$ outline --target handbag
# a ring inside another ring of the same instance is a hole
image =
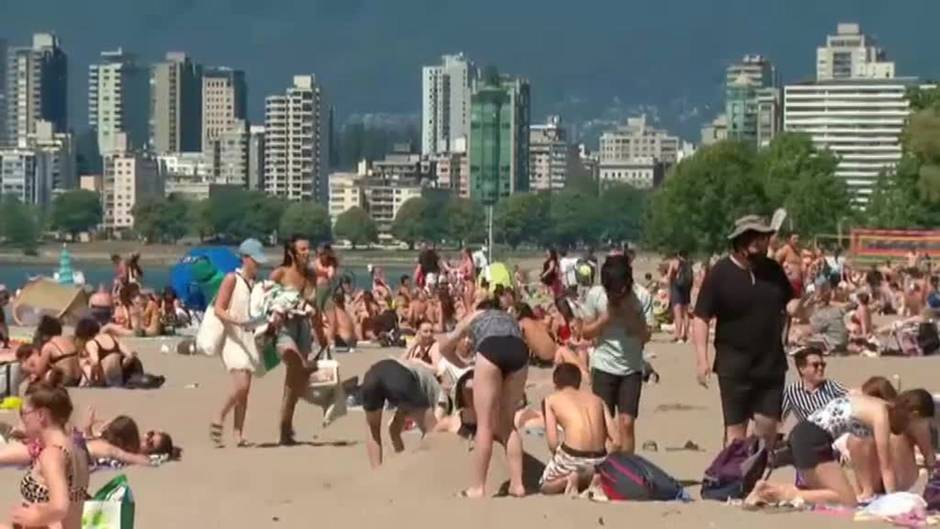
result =
[[[133,495],[125,475],[121,474],[113,479],[96,492],[92,499],[84,501],[81,529],[134,529],[135,505]]]
[[[310,374],[307,390],[304,395],[304,399],[312,404],[319,406],[324,409],[323,427],[327,426],[347,412],[346,397],[339,371],[339,363],[333,358],[332,353],[325,347],[317,356],[316,360],[317,370]],[[319,358],[325,356],[324,360]]]
[[[201,322],[195,339],[196,350],[211,357],[219,354],[223,342],[225,329],[223,323],[216,315],[211,305],[206,311]]]

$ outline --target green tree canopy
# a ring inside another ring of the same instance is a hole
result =
[[[265,240],[278,231],[282,216],[287,206],[287,202],[279,198],[266,195],[262,192],[239,189],[225,189],[212,193],[205,206],[204,223],[200,228],[212,227],[210,233],[217,239],[228,242],[238,242],[250,237]]]
[[[430,230],[426,221],[426,212],[428,208],[427,200],[423,197],[414,197],[403,203],[396,215],[391,226],[391,233],[398,240],[407,243],[409,248],[413,249],[416,242],[426,238]]]
[[[794,231],[807,237],[836,233],[840,221],[852,218],[854,214],[846,182],[834,174],[839,161],[828,151],[817,151],[810,137],[802,134],[785,133],[775,138],[768,147],[758,152],[756,167],[759,176],[763,178],[769,208],[785,207]]]
[[[331,224],[328,211],[321,205],[309,202],[293,202],[285,209],[280,219],[279,230],[279,236],[281,240],[286,240],[294,235],[300,235],[306,237],[312,244],[318,244],[332,239]]]
[[[378,234],[378,230],[376,224],[365,210],[359,207],[352,207],[338,216],[333,230],[337,238],[349,240],[354,248],[359,245],[365,245],[371,243],[377,243],[379,239]]]
[[[755,150],[751,147],[740,142],[725,141],[699,149],[693,156],[682,161],[654,194],[650,205],[646,236],[648,243],[657,250],[668,252],[683,250],[695,253],[712,253],[727,249],[726,236],[735,219],[746,214],[767,214],[770,210],[762,180],[755,175]]]
[[[147,243],[174,243],[183,237],[190,229],[188,214],[190,203],[182,198],[172,196],[168,198],[153,198],[141,200],[136,203],[132,210],[134,217],[134,228],[136,232],[143,236]]]
[[[103,211],[100,198],[97,193],[86,190],[75,190],[63,193],[55,197],[52,204],[51,221],[52,229],[63,231],[75,236],[79,233],[88,231],[100,224],[102,220]]]
[[[456,197],[451,197],[446,204],[443,217],[446,221],[447,233],[448,237],[462,246],[467,242],[484,240],[486,236],[486,216],[483,206],[479,203],[466,198]]]
[[[627,184],[616,184],[606,187],[597,201],[596,209],[600,216],[596,221],[600,230],[595,239],[600,240],[627,241],[636,241],[642,238],[649,192],[641,190]]]
[[[505,199],[498,202],[494,211],[494,231],[497,238],[514,249],[525,242],[539,243],[551,237],[548,222],[548,205],[547,194],[533,193],[521,193],[512,195]]]
[[[39,229],[38,212],[35,207],[23,203],[14,196],[5,196],[0,203],[3,207],[0,211],[0,228],[7,243],[22,250],[25,254],[32,255],[36,253],[39,240]]]

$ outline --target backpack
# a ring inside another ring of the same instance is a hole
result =
[[[692,285],[693,279],[693,273],[691,264],[686,260],[682,259],[680,262],[677,269],[675,282],[676,286],[683,288],[687,288]]]
[[[923,355],[932,355],[937,354],[940,349],[940,337],[935,323],[931,321],[927,321],[919,324],[917,330],[917,343]]]
[[[768,468],[769,455],[764,441],[756,436],[751,436],[747,438],[734,440],[721,451],[705,472],[701,488],[701,498],[710,500],[725,501],[729,499],[742,499],[753,490],[754,486]]]
[[[601,479],[601,486],[607,497],[611,500],[653,501],[688,500],[686,493],[680,483],[656,465],[639,455],[620,453],[615,453],[607,456],[603,462],[596,467]]]

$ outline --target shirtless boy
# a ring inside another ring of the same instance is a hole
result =
[[[555,368],[553,376],[556,391],[547,397],[543,402],[546,437],[549,449],[554,455],[546,467],[540,481],[540,489],[543,494],[558,494],[563,492],[572,496],[594,480],[594,467],[603,461],[607,454],[606,447],[608,440],[612,446],[620,446],[616,437],[618,429],[613,422],[613,417],[601,399],[590,392],[580,391],[581,371],[576,365],[564,363]],[[559,443],[557,426],[561,426],[564,433],[564,441]]]

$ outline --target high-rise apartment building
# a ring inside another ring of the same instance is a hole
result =
[[[478,79],[478,71],[474,64],[462,54],[442,56],[442,64],[434,66],[427,66],[422,69],[422,154],[426,155],[456,151],[456,142],[462,138],[466,141],[470,133],[471,96]]]
[[[248,125],[245,121],[239,120],[229,128],[210,140],[210,148],[206,153],[212,162],[213,184],[247,187],[249,182],[250,135]]]
[[[817,148],[830,150],[840,160],[835,174],[845,179],[856,203],[866,203],[879,175],[894,170],[902,155],[901,136],[910,111],[906,90],[917,82],[912,79],[895,78],[891,79],[858,79],[823,81],[785,86],[784,95],[784,127],[787,131],[804,133],[810,136]]]
[[[728,66],[726,73],[725,98],[725,113],[728,139],[747,142],[759,146],[765,146],[775,137],[782,124],[782,111],[781,93],[776,84],[775,70],[770,61],[759,55],[747,55],[739,62]]]
[[[569,173],[570,165],[577,156],[577,147],[568,144],[566,131],[559,116],[549,116],[545,124],[535,124],[530,126],[530,137],[529,186],[531,191],[545,191],[560,190],[565,187]]]
[[[472,96],[469,152],[470,166],[470,194],[473,199],[493,203],[512,194],[529,190],[530,100],[529,82],[525,79],[496,75],[494,71],[485,78]]]
[[[105,51],[101,53],[99,63],[89,65],[88,88],[88,110],[89,126],[97,132],[98,153],[107,154],[117,149],[117,135],[123,133],[131,147],[138,149],[145,147],[149,139],[150,97],[150,71],[146,66],[138,64],[134,55],[125,52],[120,48],[114,51]]]
[[[265,135],[265,129],[263,125],[251,125],[249,128],[249,136],[248,159],[249,164],[248,173],[248,188],[252,190],[263,190],[263,185],[265,161],[264,157]]]
[[[51,122],[54,132],[66,132],[68,128],[67,116],[68,64],[67,57],[55,35],[50,33],[35,33],[31,47],[17,47],[9,49],[6,71],[6,133],[5,142],[10,145],[21,144],[29,134],[35,132],[37,122],[41,120]]]
[[[151,76],[151,113],[150,128],[152,149],[157,153],[178,152],[197,152],[201,150],[202,127],[202,67],[194,63],[185,53],[177,52],[166,53],[165,61],[153,65]]]
[[[141,200],[164,197],[164,181],[161,175],[155,157],[140,151],[127,150],[127,143],[122,133],[117,140],[117,150],[103,157],[102,201],[103,207],[103,228],[114,234],[134,227],[133,207]]]
[[[0,38],[0,147],[6,144],[7,124],[6,115],[7,117],[7,100],[6,96],[8,87],[7,86],[8,50],[8,45],[6,39]]]
[[[836,34],[827,36],[826,44],[817,48],[817,81],[825,81],[843,79],[889,79],[895,77],[895,63],[887,60],[885,51],[879,48],[875,39],[862,33],[859,25],[855,23],[839,23]]]
[[[265,100],[264,174],[263,189],[269,194],[293,200],[312,200],[326,204],[328,199],[328,183],[327,162],[329,154],[328,120],[325,114],[327,108],[324,91],[313,75],[302,75],[293,77],[293,82],[284,95],[271,95]]]
[[[679,138],[648,124],[645,115],[633,118],[628,118],[626,125],[619,127],[615,130],[604,132],[600,138],[599,160],[602,165],[606,162],[621,162],[639,158],[654,158],[669,167],[676,163],[681,142]]]
[[[17,197],[22,202],[37,205],[43,208],[49,206],[56,192],[77,188],[78,182],[73,141],[71,133],[54,132],[54,127],[51,122],[40,120],[35,124],[35,131],[23,138],[19,146],[0,150],[0,195]]]
[[[224,133],[240,124],[243,129],[247,110],[247,90],[244,71],[221,67],[223,68],[208,68],[203,71],[202,84],[202,143],[204,151],[212,148],[212,143]]]

